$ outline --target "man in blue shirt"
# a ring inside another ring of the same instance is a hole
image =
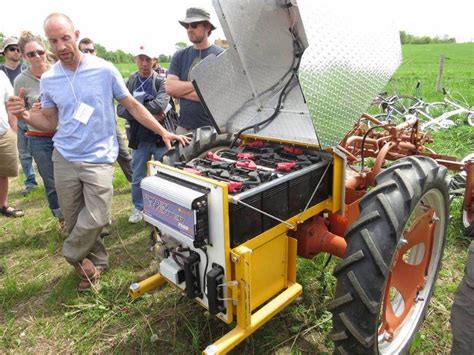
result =
[[[48,72],[44,73],[41,80],[42,108],[30,113],[24,109],[23,93],[9,98],[8,105],[10,112],[31,125],[44,130],[58,130],[53,139],[55,148],[53,155],[55,181],[61,209],[65,218],[65,230],[68,235],[64,242],[62,252],[66,260],[73,265],[82,279],[78,287],[78,291],[88,290],[98,279],[100,275],[108,266],[108,254],[100,237],[101,229],[109,223],[110,218],[113,188],[112,184],[113,170],[112,163],[117,159],[118,149],[115,127],[115,113],[113,99],[118,100],[130,113],[138,121],[162,137],[168,149],[174,139],[185,145],[189,139],[167,132],[155,119],[128,91],[117,69],[111,64],[98,57],[81,54],[78,47],[79,32],[74,26],[70,18],[63,14],[53,13],[44,20],[44,30],[53,52],[60,59]]]
[[[184,134],[199,127],[211,125],[210,120],[190,80],[190,75],[192,68],[204,58],[211,54],[218,55],[224,50],[211,44],[208,39],[215,27],[210,21],[210,13],[204,9],[192,7],[187,9],[185,19],[178,22],[187,29],[187,33],[189,40],[194,44],[174,54],[170,64],[166,85],[166,91],[168,95],[179,99],[180,111],[179,125],[176,132],[180,134]]]

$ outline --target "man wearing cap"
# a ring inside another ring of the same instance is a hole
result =
[[[26,135],[28,128],[25,122],[19,121],[17,127],[17,143],[20,161],[25,179],[24,186],[22,191],[23,195],[26,195],[37,186],[34,168],[33,167],[33,159],[29,150],[28,138]],[[21,52],[18,43],[18,38],[14,37],[7,37],[4,41],[1,51],[5,58],[5,64],[0,65],[0,70],[4,71],[13,87],[15,78],[23,71],[27,69],[27,65],[21,64]]]
[[[129,147],[132,148],[132,213],[129,219],[129,223],[137,223],[143,219],[143,201],[142,192],[140,186],[141,180],[147,175],[147,162],[153,158],[158,161],[167,150],[160,135],[158,135],[146,127],[136,120],[132,116],[123,105],[119,104],[117,108],[117,112],[119,116],[125,118],[130,123],[130,130]],[[145,47],[141,45],[135,57],[135,61],[138,71],[131,74],[127,80],[126,85],[130,93],[160,122],[163,120],[169,104],[170,98],[166,93],[165,88],[165,80],[157,73],[153,69],[153,54]]]
[[[177,133],[183,134],[200,127],[210,125],[211,123],[190,80],[190,75],[192,68],[204,58],[211,54],[218,55],[224,50],[211,44],[208,39],[215,27],[211,22],[209,12],[201,8],[192,7],[187,9],[185,19],[178,21],[182,26],[187,29],[187,34],[189,39],[194,45],[178,51],[173,56],[168,73],[166,88],[166,93],[173,97],[179,98],[180,112],[179,125],[177,129]]]
[[[123,172],[126,178],[130,182],[132,182],[132,167],[131,163],[132,159],[128,151],[122,132],[119,129],[117,124],[116,127],[116,131],[117,139],[119,147],[119,151],[117,161]],[[96,56],[97,53],[94,42],[89,38],[85,37],[80,40],[78,45],[81,52],[85,54],[90,54]]]

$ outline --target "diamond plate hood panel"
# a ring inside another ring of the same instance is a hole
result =
[[[383,25],[365,28],[359,24],[365,20],[359,17],[354,20],[354,9],[348,9],[342,0],[329,4],[309,0],[297,1],[273,0],[213,0],[214,5],[229,44],[230,48],[217,57],[209,56],[193,69],[191,75],[220,130],[226,132],[236,132],[244,127],[253,126],[272,115],[282,91],[287,86],[278,116],[270,123],[255,131],[253,127],[245,133],[324,145],[336,145],[346,132],[367,108],[372,98],[381,91],[401,61],[400,45],[397,31],[383,30]],[[299,79],[292,76],[293,69],[297,68],[299,59],[295,55],[305,50],[299,68]]]

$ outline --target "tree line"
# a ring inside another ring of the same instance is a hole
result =
[[[426,44],[449,43],[456,43],[456,39],[453,37],[449,37],[448,35],[444,35],[443,37],[418,36],[412,35],[404,31],[400,31],[400,36],[401,44]]]
[[[102,45],[98,43],[95,43],[95,46],[98,56],[106,60],[116,64],[121,63],[130,63],[134,62],[134,55],[126,52],[120,49],[113,51],[109,51]],[[160,62],[170,62],[171,58],[171,55],[161,54],[157,57]],[[0,34],[0,44],[2,44],[5,37],[1,31]],[[0,56],[0,63],[4,62],[3,56]],[[46,39],[44,43],[47,43]]]

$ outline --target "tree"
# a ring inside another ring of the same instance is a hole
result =
[[[160,54],[158,58],[160,63],[164,63],[172,61],[171,60],[171,56],[166,55],[164,54]]]
[[[187,43],[185,42],[179,41],[181,42],[176,42],[175,45],[177,50],[186,48],[187,47]]]
[[[445,35],[441,38],[437,36],[433,38],[429,36],[416,36],[409,34],[404,31],[400,31],[400,38],[401,44],[419,44],[442,43],[456,43],[456,42],[455,38],[450,37],[447,35]]]

